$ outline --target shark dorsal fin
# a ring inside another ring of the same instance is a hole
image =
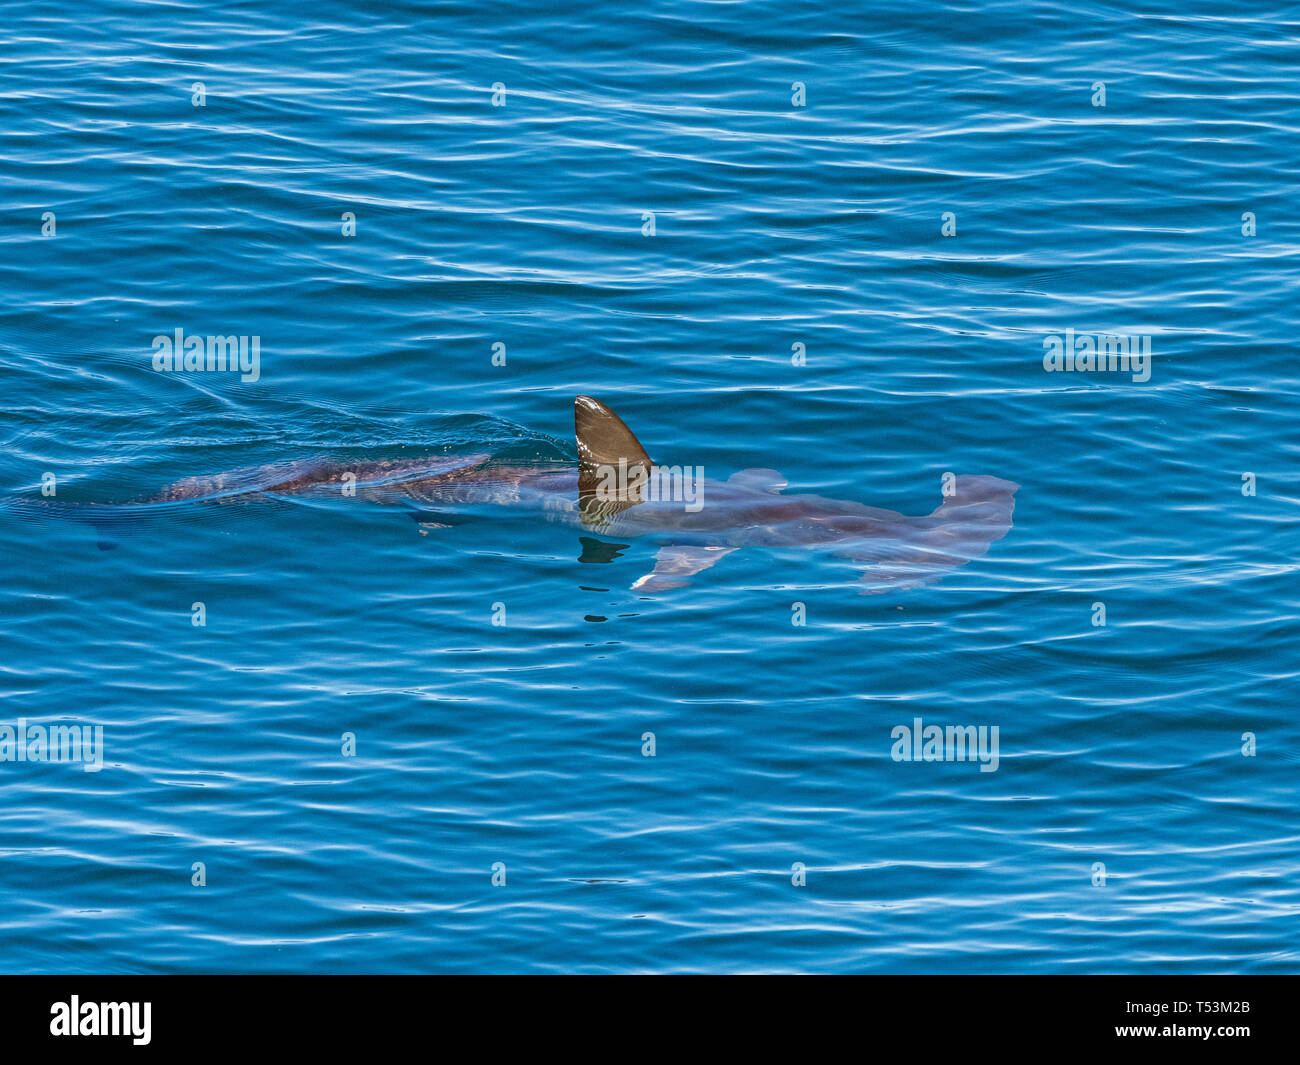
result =
[[[735,473],[728,479],[731,484],[752,490],[776,494],[788,486],[788,482],[784,476],[774,470],[762,468],[749,468]]]
[[[619,417],[608,407],[592,397],[579,395],[575,400],[575,436],[581,464],[594,467],[605,465],[617,467],[622,459],[629,467],[639,465],[649,468],[652,462],[640,443]]]
[[[617,513],[642,501],[644,484],[650,473],[652,463],[641,444],[618,416],[601,402],[590,396],[575,397],[575,436],[579,459],[579,501],[585,523],[592,527],[602,527]]]

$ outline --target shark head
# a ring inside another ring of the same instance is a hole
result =
[[[650,476],[652,463],[644,448],[618,415],[602,402],[590,396],[579,395],[575,399],[575,437],[579,458],[579,505],[585,525],[600,527],[616,514],[643,501],[645,485]]]

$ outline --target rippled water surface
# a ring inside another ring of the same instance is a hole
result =
[[[605,5],[100,3],[8,3],[0,81],[0,425],[0,725],[103,727],[103,768],[0,760],[0,965],[16,972],[457,971],[1294,972],[1300,927],[1297,526],[1300,390],[1296,345],[1299,19],[1290,5],[683,2],[622,10]],[[637,540],[611,562],[584,563],[578,532],[513,511],[418,524],[402,509],[336,495],[182,506],[107,530],[36,505],[138,500],[183,477],[322,456],[345,463],[476,451],[521,461],[571,459],[574,395],[597,395],[617,410],[658,462],[700,464],[709,477],[771,467],[799,491],[922,515],[940,505],[945,473],[991,475],[1018,483],[1014,527],[984,555],[923,588],[863,596],[846,559],[800,545],[736,550],[680,588],[649,596],[631,587],[654,564],[654,544]],[[1150,337],[1149,374],[1045,371],[1044,339],[1066,332]],[[259,337],[258,375],[155,371],[153,339],[175,333]],[[998,766],[893,758],[893,730],[915,721],[999,728]]]

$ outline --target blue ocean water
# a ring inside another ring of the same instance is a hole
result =
[[[739,550],[672,593],[632,591],[655,549],[639,542],[608,565],[583,564],[575,531],[511,516],[424,530],[399,511],[339,499],[180,508],[100,549],[88,523],[0,510],[0,725],[102,727],[103,767],[0,760],[0,967],[17,972],[1295,972],[1300,948],[1297,685],[1297,291],[1300,19],[1284,4],[686,2],[623,11],[605,4],[8,3],[0,81],[0,348],[5,404],[0,490],[8,502],[137,500],[182,477],[315,456],[392,458],[470,449],[571,456],[574,395],[605,399],[660,461],[779,470],[796,489],[922,515],[939,505],[945,473],[993,475],[1020,483],[1013,529],[986,554],[927,587],[864,597],[845,562],[811,550]],[[258,376],[154,370],[155,336],[258,337]],[[999,764],[895,759],[894,729],[924,724],[998,727]],[[1065,333],[1148,338],[1148,373],[1045,370],[1045,340]]]

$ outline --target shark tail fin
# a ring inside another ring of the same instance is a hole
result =
[[[141,520],[157,515],[161,511],[173,508],[146,504],[107,504],[19,498],[6,501],[4,511],[24,520],[70,520],[90,526],[95,530],[98,548],[103,552],[119,547],[124,538],[140,531]]]

